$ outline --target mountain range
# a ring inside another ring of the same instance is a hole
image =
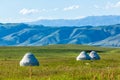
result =
[[[32,22],[28,22],[27,24],[34,25],[41,25],[54,27],[69,26],[89,26],[87,25],[96,26],[100,26],[109,25],[120,24],[120,16],[114,15],[109,15],[107,16],[91,16],[85,17],[81,19],[67,19],[69,20],[65,19],[55,19],[51,20],[53,19],[49,20],[40,20]]]
[[[116,47],[120,47],[120,24],[113,25],[101,26],[65,26],[57,27],[49,26],[37,25],[33,25],[21,23],[10,23],[2,24],[1,22],[0,27],[0,46],[41,46],[45,45],[62,44],[82,44],[86,45],[103,46]]]

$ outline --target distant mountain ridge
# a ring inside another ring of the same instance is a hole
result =
[[[54,27],[39,25],[31,25],[25,24],[19,23],[21,24],[0,24],[0,46],[41,46],[45,45],[62,44],[82,44],[89,45],[102,46],[119,47],[120,47],[120,26],[119,24],[115,25],[101,26],[84,26],[72,27],[70,26]]]
[[[40,20],[32,22],[30,22],[27,24],[34,25],[39,25],[52,26],[52,27],[55,26],[59,27],[64,26],[88,26],[89,25],[94,26],[98,26],[109,25],[120,24],[120,16],[112,15],[108,15],[110,16],[90,16],[80,19],[70,19],[72,20],[68,19],[69,20],[65,19],[60,19],[46,20]]]

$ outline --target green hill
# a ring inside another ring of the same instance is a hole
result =
[[[99,47],[80,45],[51,45],[47,46],[29,47],[0,47],[0,80],[109,80],[120,80],[120,74],[119,76],[120,70],[120,49],[118,48],[109,48]],[[33,52],[35,56],[36,56],[40,63],[40,66],[38,67],[21,67],[19,66],[19,62],[23,56],[26,52]],[[82,50],[88,51],[89,53],[92,49],[93,50],[97,51],[101,58],[101,60],[93,61],[76,61],[76,58]]]

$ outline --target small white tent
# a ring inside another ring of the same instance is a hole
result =
[[[90,56],[84,51],[82,51],[77,57],[76,59],[77,61],[80,60],[90,60]]]
[[[29,52],[30,53],[26,53],[20,62],[20,66],[39,66],[39,62],[38,61],[33,54]]]
[[[100,60],[100,56],[96,53],[98,52],[92,51],[91,51],[89,55],[91,58],[91,60]]]

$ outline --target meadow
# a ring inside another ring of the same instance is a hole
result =
[[[22,47],[0,47],[0,80],[120,80],[120,49],[118,48],[113,48],[97,47],[81,45],[48,45],[50,46],[46,46]],[[34,54],[39,61],[40,62],[40,66],[30,67],[20,67],[19,65],[19,61],[21,60],[25,53],[28,53],[26,52],[30,52],[34,53]],[[80,54],[79,53],[84,50],[88,52],[89,52],[93,50],[97,51],[101,58],[101,60],[92,60],[76,61],[76,57]]]

